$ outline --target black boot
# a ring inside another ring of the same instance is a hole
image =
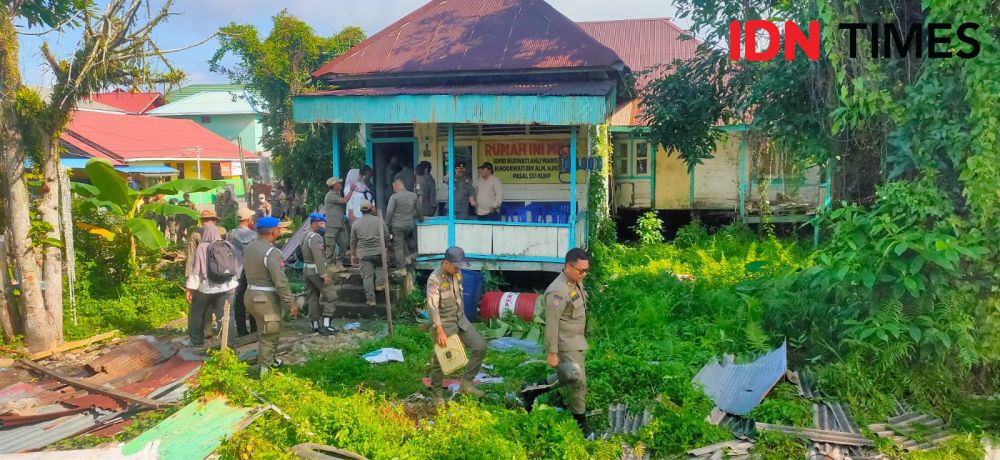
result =
[[[313,333],[311,334],[319,334],[320,332],[319,325],[319,321],[315,320],[311,321],[312,328],[311,332]]]
[[[551,390],[551,384],[550,386],[545,378],[536,384],[527,384],[521,391],[521,395],[525,410],[530,413],[533,409],[534,401],[540,396]]]
[[[578,425],[585,439],[589,440],[594,439],[596,435],[589,426],[585,414],[572,414]]]
[[[337,328],[332,325],[330,317],[323,317],[323,326],[319,331],[321,335],[332,335],[338,332]]]

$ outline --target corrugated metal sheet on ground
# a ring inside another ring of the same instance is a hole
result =
[[[721,363],[716,359],[704,366],[694,378],[692,382],[702,384],[706,394],[711,397],[719,408],[728,413],[738,415],[745,415],[752,411],[787,371],[787,346],[784,342],[779,348],[748,364]]]
[[[868,428],[881,438],[890,439],[908,452],[931,450],[945,442],[959,436],[959,432],[950,428],[942,419],[917,412],[905,410],[901,405],[897,409],[897,415],[889,419],[887,423],[869,425]]]
[[[312,96],[384,96],[407,95],[462,95],[466,94],[485,95],[516,95],[539,96],[606,96],[615,85],[613,81],[582,81],[580,82],[563,82],[520,84],[490,84],[404,87],[383,87],[348,89],[315,92],[301,95],[305,97]]]
[[[212,453],[221,443],[223,438],[227,438],[246,426],[259,411],[255,408],[236,407],[229,404],[227,399],[221,396],[207,401],[197,401],[189,404],[124,446],[122,452],[127,455],[138,452],[149,442],[160,440],[158,453],[161,460],[180,460],[203,459]]]
[[[7,387],[0,391],[0,413],[4,413],[26,415],[33,412],[34,408],[44,407],[55,403],[65,396],[64,392],[54,391],[44,388],[42,384],[34,384],[22,382],[18,382]]]
[[[18,427],[8,430],[0,430],[0,453],[12,453],[38,449],[63,439],[68,438],[98,424],[99,418],[111,415],[110,413],[97,410],[93,410],[81,414],[64,417],[55,420]]]
[[[433,0],[360,43],[314,72],[313,76],[318,78],[347,75],[503,70],[608,67],[622,60],[616,53],[590,36],[578,25],[542,0],[465,0],[459,1]]]
[[[74,450],[37,452],[16,454],[0,455],[0,460],[156,460],[158,457],[156,452],[158,447],[157,443],[151,443],[145,447],[142,451],[133,455],[127,456],[121,453],[122,444],[110,447]]]
[[[91,383],[106,383],[117,378],[122,377],[139,370],[147,369],[165,360],[168,356],[157,345],[154,338],[147,336],[141,336],[132,338],[97,358],[87,364],[86,368],[96,374],[86,378]]]
[[[154,369],[149,377],[141,381],[134,383],[121,386],[117,389],[140,396],[149,396],[156,390],[191,375],[201,367],[204,362],[198,361],[190,361],[184,360],[180,355],[176,355]]]

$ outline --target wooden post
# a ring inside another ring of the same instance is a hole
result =
[[[228,349],[229,330],[231,305],[230,307],[230,298],[225,300],[221,329],[221,337],[220,350],[224,351]]]
[[[385,236],[385,224],[381,211],[378,216],[380,223],[379,227],[381,242],[382,240],[382,250],[381,255],[384,274],[384,289],[386,304],[387,323],[388,329],[388,334],[392,336],[393,330],[392,314],[391,305],[391,298],[389,290],[389,274],[388,270],[387,243]]]

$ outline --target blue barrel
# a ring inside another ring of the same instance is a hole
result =
[[[472,270],[462,269],[463,300],[466,317],[473,322],[478,322],[479,318],[478,312],[479,308],[479,302],[483,294],[484,286],[484,277],[481,272]]]

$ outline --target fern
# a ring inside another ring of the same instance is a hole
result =
[[[771,347],[769,343],[770,339],[759,323],[760,322],[752,321],[747,323],[744,329],[744,334],[746,342],[750,350],[761,353],[770,351]]]

